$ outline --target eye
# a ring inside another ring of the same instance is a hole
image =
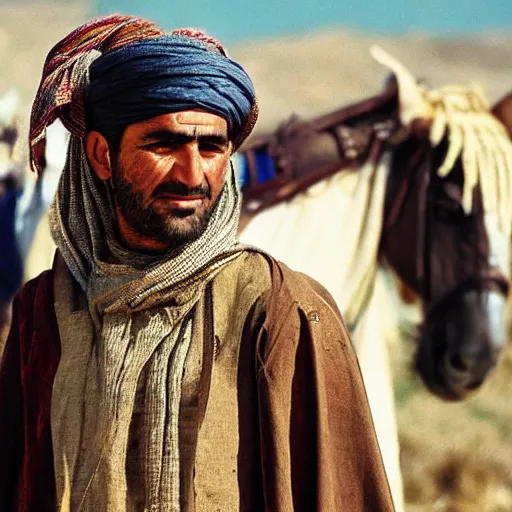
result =
[[[440,198],[435,201],[436,214],[440,217],[449,220],[454,220],[465,216],[465,212],[460,204],[452,200],[445,198]]]
[[[155,141],[157,142],[152,142],[141,147],[145,150],[155,153],[163,153],[170,150],[175,149],[176,144],[171,141]]]
[[[454,183],[444,182],[434,187],[433,197],[431,199],[431,206],[433,207],[435,215],[442,220],[452,222],[462,220],[467,216],[462,206],[462,192],[461,187]]]
[[[210,153],[223,153],[226,151],[226,147],[224,144],[212,142],[202,141],[199,145],[199,149],[201,152]]]

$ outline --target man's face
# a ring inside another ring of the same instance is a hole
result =
[[[112,176],[120,230],[122,235],[130,244],[143,249],[157,249],[178,247],[199,237],[204,230],[222,189],[232,145],[228,140],[226,119],[216,115],[201,111],[190,110],[162,115],[127,127],[122,137],[117,159],[113,163]]]

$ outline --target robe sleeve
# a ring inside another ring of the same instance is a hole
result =
[[[260,333],[257,345],[257,381],[265,511],[279,512],[392,511],[393,505],[357,360],[347,331],[332,299],[326,292],[323,298],[318,292],[318,286],[301,285],[297,296],[307,298],[296,300],[290,292],[280,293],[269,309],[267,319]]]
[[[17,490],[24,446],[23,409],[23,396],[21,378],[20,330],[18,325],[19,315],[19,296],[14,300],[13,307],[12,326],[5,345],[0,366],[0,510],[5,511],[15,510],[17,498]]]
[[[55,486],[51,432],[51,396],[54,377],[60,357],[60,343],[54,308],[52,272],[46,271],[23,286],[14,299],[11,329],[5,347],[0,369],[0,508],[1,512],[37,510],[41,512],[55,510]]]

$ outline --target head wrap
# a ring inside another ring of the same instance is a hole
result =
[[[67,269],[81,288],[81,296],[87,300],[89,314],[77,339],[74,328],[61,337],[63,351],[53,390],[55,410],[51,428],[57,433],[54,457],[58,503],[61,509],[92,508],[108,503],[113,511],[126,508],[131,493],[144,493],[144,510],[180,510],[180,469],[183,459],[179,447],[181,383],[193,330],[191,312],[209,281],[242,250],[236,239],[241,200],[232,169],[226,173],[226,180],[203,233],[193,241],[162,253],[146,253],[129,248],[118,234],[114,195],[110,181],[101,181],[89,167],[83,141],[89,122],[101,124],[105,130],[118,129],[116,115],[122,124],[177,108],[202,108],[225,116],[236,145],[248,134],[256,119],[257,108],[250,81],[239,67],[227,59],[218,43],[197,32],[179,31],[168,36],[147,21],[118,16],[103,18],[81,27],[53,48],[47,60],[31,117],[31,152],[33,169],[42,169],[46,127],[59,117],[71,134],[66,162],[49,215],[51,232]],[[129,452],[132,418],[136,409],[142,423],[135,465]],[[64,295],[66,280],[59,280],[57,287],[56,303],[69,307],[69,296]],[[129,489],[127,468],[136,471],[137,489]],[[137,392],[141,376],[144,380],[145,396],[138,399]],[[82,428],[76,428],[76,417],[84,418]],[[60,319],[71,318],[67,312]]]
[[[58,117],[72,134],[83,138],[90,125],[110,132],[122,129],[128,124],[165,113],[194,108],[203,109],[225,117],[236,149],[250,133],[257,119],[258,107],[251,80],[240,65],[228,58],[220,43],[198,30],[180,29],[167,33],[151,22],[130,16],[113,15],[95,19],[80,27],[54,46],[46,59],[41,80],[32,109],[30,128],[31,167],[36,173],[44,169],[45,129]]]
[[[228,124],[228,132],[236,147],[245,137],[246,122],[256,98],[252,82],[241,66],[202,41],[179,34],[172,34],[158,38],[140,41],[105,54],[92,63],[90,70],[90,83],[86,98],[86,115],[88,127],[99,131],[104,134],[120,132],[128,125],[171,112],[200,108],[224,117]]]

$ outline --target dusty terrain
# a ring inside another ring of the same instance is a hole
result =
[[[486,37],[461,39],[432,38],[425,34],[412,34],[402,37],[393,37],[362,35],[350,31],[329,29],[295,36],[263,40],[228,48],[228,52],[245,66],[254,80],[259,97],[261,111],[257,131],[270,130],[279,122],[294,112],[306,117],[316,115],[378,92],[388,72],[368,54],[369,45],[378,44],[399,59],[417,76],[425,79],[434,86],[450,83],[463,83],[478,82],[484,86],[490,101],[494,101],[512,89],[512,34],[490,34]],[[87,2],[61,1],[40,6],[41,2],[26,2],[20,6],[10,0],[3,0],[0,4],[0,94],[13,85],[20,90],[26,112],[38,85],[45,55],[55,42],[87,18]]]
[[[479,82],[484,86],[491,101],[495,101],[512,89],[512,35],[497,34],[460,40],[436,39],[421,33],[400,38],[363,36],[352,32],[330,30],[275,40],[259,41],[229,49],[231,55],[243,63],[253,77],[259,94],[261,115],[257,131],[268,130],[294,112],[307,118],[378,92],[387,72],[369,57],[368,47],[375,42],[401,60],[417,75],[432,84]],[[505,358],[498,371],[481,392],[463,403],[447,404],[429,395],[408,368],[413,342],[404,340],[394,347],[395,384],[398,407],[406,497],[409,511],[512,511],[512,407],[510,399],[510,379],[512,375],[512,357]],[[18,88],[21,94],[25,121],[39,80],[44,56],[55,42],[87,17],[86,5],[63,1],[43,6],[17,6],[0,4],[0,95],[12,86]]]

